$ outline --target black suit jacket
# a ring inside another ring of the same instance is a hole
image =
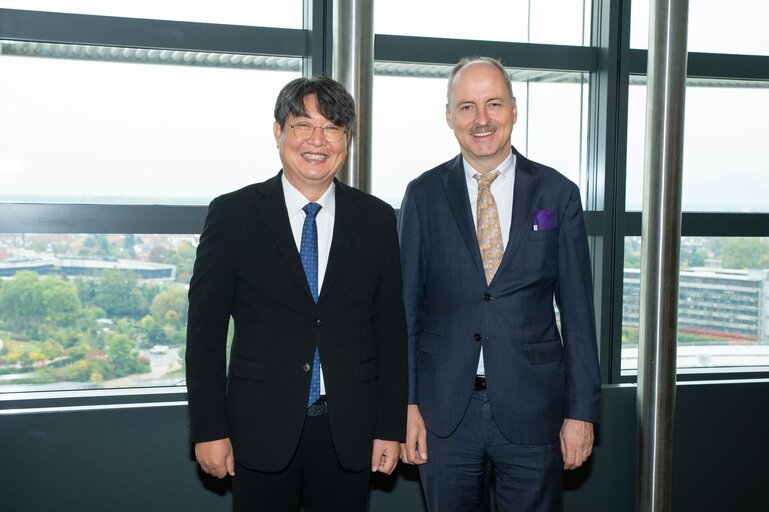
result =
[[[186,358],[191,441],[198,442],[231,437],[235,460],[249,468],[262,471],[279,471],[289,463],[298,443],[305,419],[315,345],[319,347],[324,374],[332,437],[339,460],[346,469],[361,470],[370,466],[373,439],[404,440],[407,387],[407,346],[395,217],[392,207],[374,197],[335,181],[336,210],[333,237],[326,271],[317,304],[313,301],[290,228],[280,175],[212,200],[201,237],[189,290],[190,302]],[[228,373],[225,372],[225,344],[230,316],[235,324]]]

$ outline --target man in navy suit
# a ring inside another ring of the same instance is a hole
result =
[[[401,459],[419,466],[429,512],[466,512],[482,510],[489,504],[488,483],[492,467],[496,478],[496,501],[500,511],[560,511],[563,470],[577,468],[592,454],[593,426],[600,416],[600,388],[589,251],[578,187],[550,167],[530,161],[511,147],[511,134],[518,113],[509,78],[498,60],[482,57],[459,61],[449,76],[446,118],[460,145],[461,155],[421,175],[409,184],[400,210],[399,227],[408,335],[410,384],[406,443],[401,445]],[[554,299],[558,307],[560,327],[553,306]]]
[[[191,439],[202,471],[219,478],[232,475],[235,511],[297,512],[301,499],[307,512],[361,512],[366,509],[370,471],[393,472],[405,434],[407,386],[407,343],[395,216],[392,208],[378,199],[336,181],[334,176],[344,162],[355,115],[354,101],[343,86],[328,77],[294,79],[283,88],[276,103],[273,130],[283,169],[273,178],[216,198],[211,204],[201,236],[189,291],[190,301],[186,357]],[[227,332],[231,317],[235,326],[228,370],[226,364]]]

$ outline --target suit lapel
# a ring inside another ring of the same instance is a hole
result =
[[[323,283],[318,302],[320,303],[328,293],[335,279],[344,265],[346,258],[352,247],[360,226],[361,216],[346,185],[340,184],[335,178],[335,212],[333,234],[326,271],[324,276]]]
[[[264,182],[258,190],[261,195],[261,200],[256,201],[256,208],[284,260],[288,265],[311,301],[313,300],[292,232],[288,216],[281,180],[282,172],[273,178]]]
[[[476,267],[485,280],[478,242],[468,195],[467,186],[462,157],[461,154],[446,165],[447,171],[443,175],[444,188],[452,213]]]
[[[533,168],[526,159],[516,152],[516,164],[513,197],[513,209],[508,243],[503,258],[492,282],[496,281],[498,276],[502,275],[508,266],[510,266],[516,252],[525,238],[527,238],[532,228],[532,222],[530,218],[531,206],[538,179]]]

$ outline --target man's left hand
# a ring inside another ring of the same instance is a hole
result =
[[[592,452],[592,448],[594,440],[594,431],[593,424],[589,422],[566,418],[563,423],[560,434],[560,441],[565,470],[570,470],[578,468],[588,459]]]
[[[400,450],[400,443],[397,441],[391,441],[375,439],[373,443],[373,447],[371,468],[372,472],[378,472],[390,475],[396,467]]]

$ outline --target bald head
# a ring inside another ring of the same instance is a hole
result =
[[[491,57],[479,56],[473,57],[464,57],[453,67],[450,73],[447,86],[447,108],[450,107],[452,99],[452,93],[457,74],[467,66],[479,64],[486,64],[492,66],[497,69],[504,82],[509,94],[509,98],[511,102],[515,99],[513,94],[511,82],[504,67],[499,60]]]

